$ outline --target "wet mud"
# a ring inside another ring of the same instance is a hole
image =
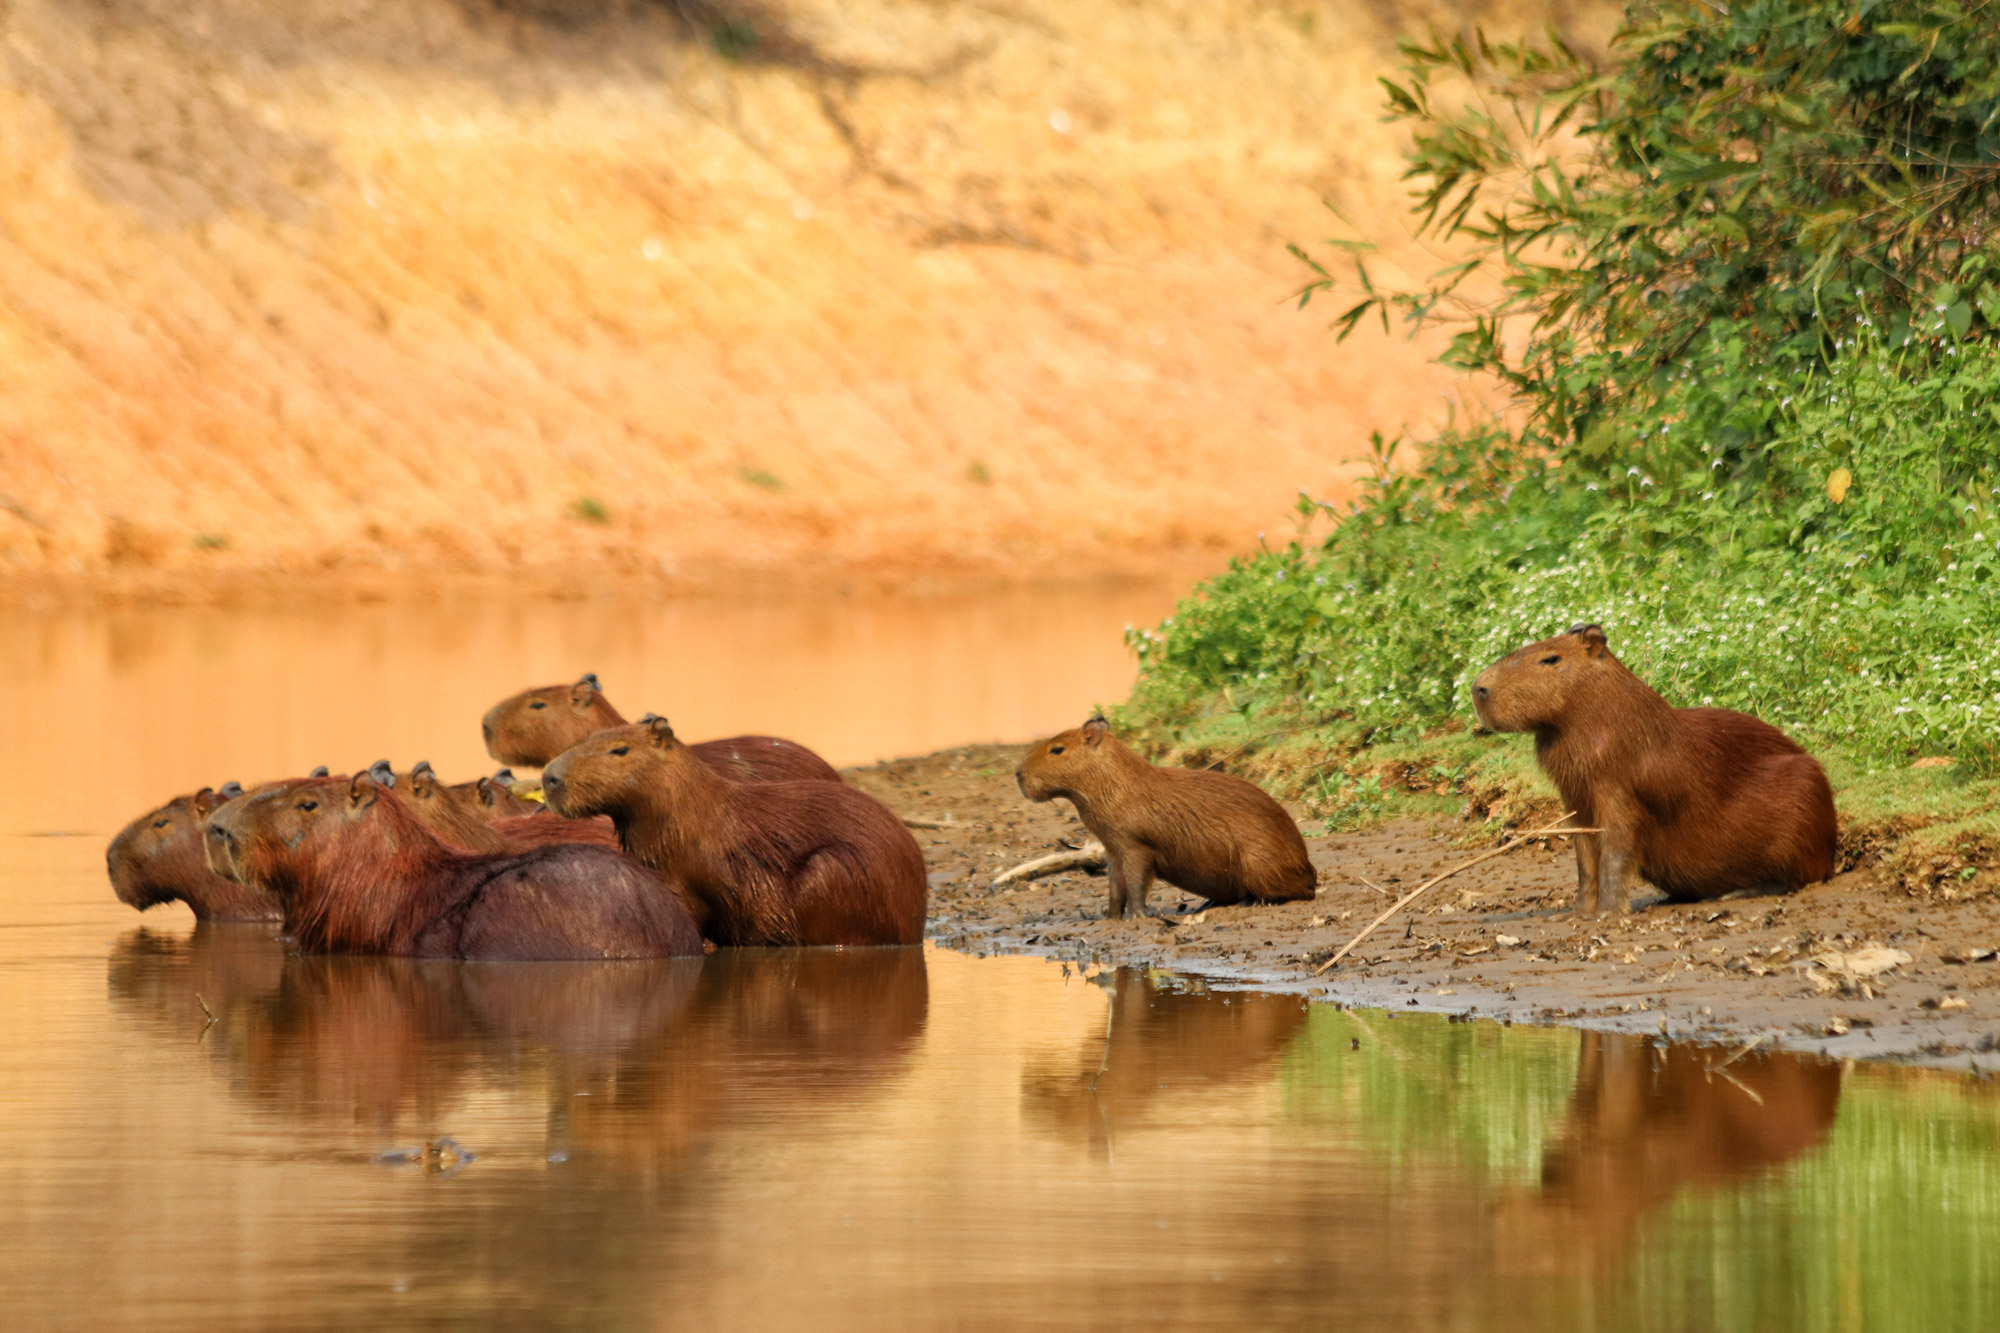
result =
[[[1690,904],[1653,903],[1625,916],[1580,918],[1568,911],[1575,884],[1574,858],[1565,845],[1529,846],[1451,877],[1389,920],[1334,969],[1314,971],[1395,899],[1430,877],[1498,844],[1497,838],[1468,823],[1404,821],[1328,836],[1303,823],[1321,883],[1312,902],[1208,908],[1168,885],[1156,886],[1148,920],[1108,920],[1104,878],[1078,871],[994,889],[994,875],[1023,861],[1085,842],[1087,834],[1066,803],[1031,804],[1014,787],[1015,746],[966,747],[850,771],[848,777],[901,813],[944,825],[914,830],[930,864],[930,938],[941,946],[977,954],[1030,953],[1103,966],[1151,966],[1230,984],[1309,994],[1318,1000],[1734,1044],[1977,1068],[2000,1067],[2000,905],[1992,895],[1947,903],[1913,899],[1890,879],[1861,869],[1793,894]]]

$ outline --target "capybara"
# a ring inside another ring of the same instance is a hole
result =
[[[1067,798],[1106,850],[1109,873],[1109,916],[1145,915],[1148,893],[1155,876],[1217,905],[1309,899],[1316,894],[1316,873],[1295,822],[1271,796],[1241,778],[1213,771],[1164,768],[1149,763],[1113,737],[1102,715],[1029,747],[1017,766],[1017,785],[1031,801]]]
[[[240,880],[263,885],[281,898],[287,932],[302,951],[368,953],[419,957],[512,960],[657,957],[701,953],[700,936],[676,889],[622,853],[595,846],[562,845],[525,852],[475,853],[457,850],[434,836],[394,792],[362,773],[349,780],[326,778],[272,784],[221,808],[207,823],[208,838],[229,848],[225,859]]]
[[[1564,634],[1520,648],[1482,671],[1473,685],[1474,707],[1483,724],[1496,731],[1534,733],[1538,760],[1580,826],[1602,831],[1576,837],[1579,912],[1628,911],[1634,878],[1643,878],[1674,900],[1701,900],[1746,890],[1787,891],[1830,877],[1835,863],[1836,815],[1830,786],[1821,765],[1775,727],[1745,713],[1713,708],[1673,708],[1610,653],[1602,627],[1579,623]]]
[[[602,731],[559,755],[543,772],[544,793],[553,811],[574,818],[603,813],[612,817],[626,851],[687,886],[705,935],[721,945],[881,945],[920,942],[929,890],[922,853],[901,821],[873,797],[840,783],[807,781],[752,783],[734,782],[698,760],[663,718]]]
[[[203,826],[213,810],[243,795],[240,786],[232,781],[219,790],[207,788],[179,797],[131,822],[111,841],[106,854],[108,874],[118,898],[139,911],[177,900],[187,903],[198,921],[274,921],[281,916],[280,906],[269,893],[217,876],[209,867],[203,847]]]
[[[541,765],[600,730],[627,725],[625,718],[603,696],[594,672],[569,685],[554,685],[523,691],[488,710],[481,725],[489,753],[503,763]],[[692,744],[688,748],[703,762],[735,781],[778,781],[811,780],[840,781],[837,771],[816,753],[794,742],[770,736],[748,735]]]

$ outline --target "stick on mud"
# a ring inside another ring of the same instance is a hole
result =
[[[1575,813],[1567,812],[1553,823],[1531,832],[1519,835],[1505,844],[1450,868],[1419,885],[1387,908],[1330,958],[1315,969],[1312,975],[1317,976],[1332,968],[1384,922],[1427,890],[1446,879],[1474,866],[1507,853],[1527,843],[1544,837],[1596,833],[1596,828],[1567,828],[1563,826]]]

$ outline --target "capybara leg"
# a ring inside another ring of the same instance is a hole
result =
[[[1145,914],[1146,897],[1154,877],[1151,856],[1142,848],[1107,849],[1109,876],[1109,904],[1108,917],[1115,919]]]
[[[1631,849],[1618,838],[1604,835],[1599,855],[1599,862],[1597,914],[1629,914],[1635,858]]]
[[[1578,886],[1575,909],[1580,914],[1593,915],[1597,912],[1599,891],[1599,835],[1587,835],[1573,837],[1578,874]]]

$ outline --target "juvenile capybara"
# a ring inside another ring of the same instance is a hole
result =
[[[187,903],[198,921],[273,921],[282,915],[278,904],[271,894],[218,876],[209,868],[203,847],[203,825],[213,810],[241,796],[242,788],[232,781],[219,790],[207,788],[179,797],[129,823],[108,845],[106,856],[109,877],[118,899],[140,911],[177,900]]]
[[[1673,708],[1611,654],[1601,626],[1579,623],[1564,634],[1520,648],[1481,672],[1473,686],[1475,711],[1491,730],[1534,733],[1537,757],[1579,825],[1602,831],[1575,837],[1579,912],[1628,911],[1634,879],[1644,878],[1673,900],[1701,900],[1746,890],[1789,891],[1830,877],[1835,863],[1836,815],[1830,785],[1819,763],[1776,728],[1750,715],[1719,708]]]
[[[469,853],[451,847],[429,832],[401,798],[362,773],[351,779],[307,779],[267,786],[221,808],[205,826],[210,842],[222,844],[235,878],[272,890],[282,902],[286,930],[301,951],[367,953],[417,957],[512,960],[657,957],[701,953],[701,940],[676,888],[623,853],[595,846],[562,845],[525,852]]]
[[[600,730],[627,725],[626,720],[603,696],[594,672],[569,685],[554,685],[523,691],[488,710],[481,725],[489,753],[503,763],[542,765]],[[735,781],[841,780],[836,770],[809,748],[775,736],[747,735],[691,744],[693,755]]]
[[[514,796],[509,788],[488,777],[456,785],[441,782],[428,762],[419,762],[395,789],[421,821],[443,841],[466,851],[518,851],[564,843],[592,844],[617,849],[620,844],[610,819],[567,821],[547,811],[543,805]]]
[[[688,887],[704,934],[721,945],[883,945],[920,942],[929,888],[922,853],[900,820],[872,797],[844,784],[812,781],[747,783],[731,781],[700,761],[677,739],[665,718],[602,731],[559,755],[543,772],[544,793],[553,811],[572,818],[606,813],[614,820],[626,851]]]
[[[1206,899],[1212,905],[1309,899],[1316,895],[1316,873],[1295,822],[1271,796],[1241,778],[1213,771],[1164,768],[1149,763],[1111,735],[1108,722],[1101,715],[1028,748],[1017,766],[1017,783],[1024,796],[1037,802],[1066,797],[1107,851],[1110,916],[1145,915],[1148,892],[1155,877]]]

